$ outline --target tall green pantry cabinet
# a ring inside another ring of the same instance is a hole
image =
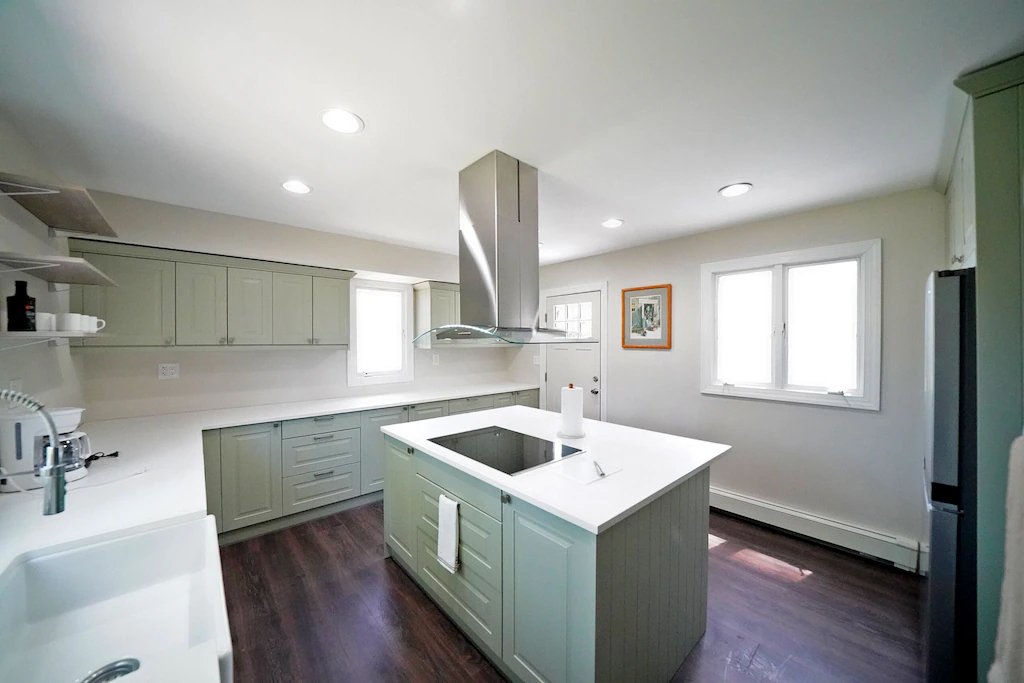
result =
[[[1022,161],[1024,154],[1024,54],[958,78],[956,85],[973,98],[976,239],[977,335],[977,452],[978,456],[977,587],[977,681],[985,681],[994,653],[1004,561],[1006,486],[1010,446],[1024,424],[1024,249],[1024,229],[1022,205]]]

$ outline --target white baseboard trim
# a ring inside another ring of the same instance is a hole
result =
[[[890,562],[900,569],[912,572],[918,571],[918,545],[915,541],[863,528],[712,486],[710,492],[710,506],[718,509]],[[928,549],[926,545],[921,548],[921,572],[925,573],[927,569]]]

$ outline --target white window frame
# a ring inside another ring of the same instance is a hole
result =
[[[409,382],[414,380],[414,351],[410,336],[413,329],[413,290],[411,285],[393,282],[357,279],[350,280],[350,341],[347,360],[348,386],[359,386]],[[404,350],[402,370],[394,372],[370,373],[357,373],[358,336],[357,323],[357,293],[358,289],[374,289],[398,291],[402,293],[403,320],[403,346]]]
[[[701,264],[701,394],[729,396],[877,411],[880,407],[881,363],[881,239],[872,240]],[[858,259],[859,265],[858,327],[859,339],[859,389],[857,393],[831,393],[825,390],[785,385],[787,345],[784,340],[786,317],[786,271],[788,267]],[[773,269],[773,302],[772,381],[770,385],[739,385],[723,383],[717,379],[717,278],[722,275],[765,269]]]

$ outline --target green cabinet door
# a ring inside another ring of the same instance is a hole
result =
[[[416,530],[416,471],[411,449],[388,438],[385,445],[384,523],[387,543],[394,555],[404,563],[409,571],[415,571],[414,547]]]
[[[596,537],[573,525],[520,500],[512,499],[504,504],[502,528],[503,578],[503,634],[502,661],[520,680],[553,683],[595,681],[595,643]]]
[[[273,343],[273,272],[236,268],[228,268],[228,344],[241,345],[269,345]]]
[[[84,254],[87,259],[117,283],[117,287],[83,286],[82,312],[107,321],[101,336],[84,340],[86,346],[169,346],[174,344],[175,330],[175,266],[174,262],[143,258],[97,254]]]
[[[272,337],[274,345],[304,345],[313,343],[313,279],[309,276],[275,272],[272,277],[273,309]]]
[[[220,430],[221,443],[222,529],[228,531],[277,518],[283,515],[282,463],[281,450],[282,445],[280,423],[268,423]]]
[[[385,440],[380,428],[384,426],[408,421],[408,405],[376,410],[366,411],[360,414],[361,439],[361,494],[384,490],[384,460]]]
[[[175,289],[176,341],[176,345],[224,345],[227,339],[227,267],[186,263],[176,263]]]
[[[410,406],[409,411],[409,422],[447,416],[448,414],[448,401],[439,401],[428,403],[418,404]]]
[[[312,277],[313,328],[313,343],[323,345],[349,345],[349,310],[350,286],[348,280],[334,278]]]
[[[532,389],[534,390],[516,391],[516,404],[519,405],[535,408],[539,408],[539,389]]]

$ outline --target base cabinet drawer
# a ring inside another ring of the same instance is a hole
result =
[[[450,415],[461,413],[495,408],[495,395],[490,395],[449,400],[448,404]]]
[[[283,437],[288,438],[318,434],[360,427],[360,413],[345,413],[319,416],[285,421],[283,425]]]
[[[360,495],[360,471],[359,464],[355,463],[285,478],[283,482],[284,514],[287,515],[342,501]]]
[[[525,406],[535,408],[539,408],[539,390],[537,389],[531,390],[519,391],[515,392],[515,401],[517,405]]]
[[[497,408],[506,407],[515,405],[515,401],[514,394],[510,392],[511,393],[506,393],[493,395],[494,407]]]
[[[414,421],[447,416],[449,413],[448,401],[435,402],[412,405],[409,408],[409,421]]]
[[[282,449],[283,473],[286,477],[318,471],[341,465],[348,465],[360,460],[360,429],[349,429],[340,431],[284,439]]]

